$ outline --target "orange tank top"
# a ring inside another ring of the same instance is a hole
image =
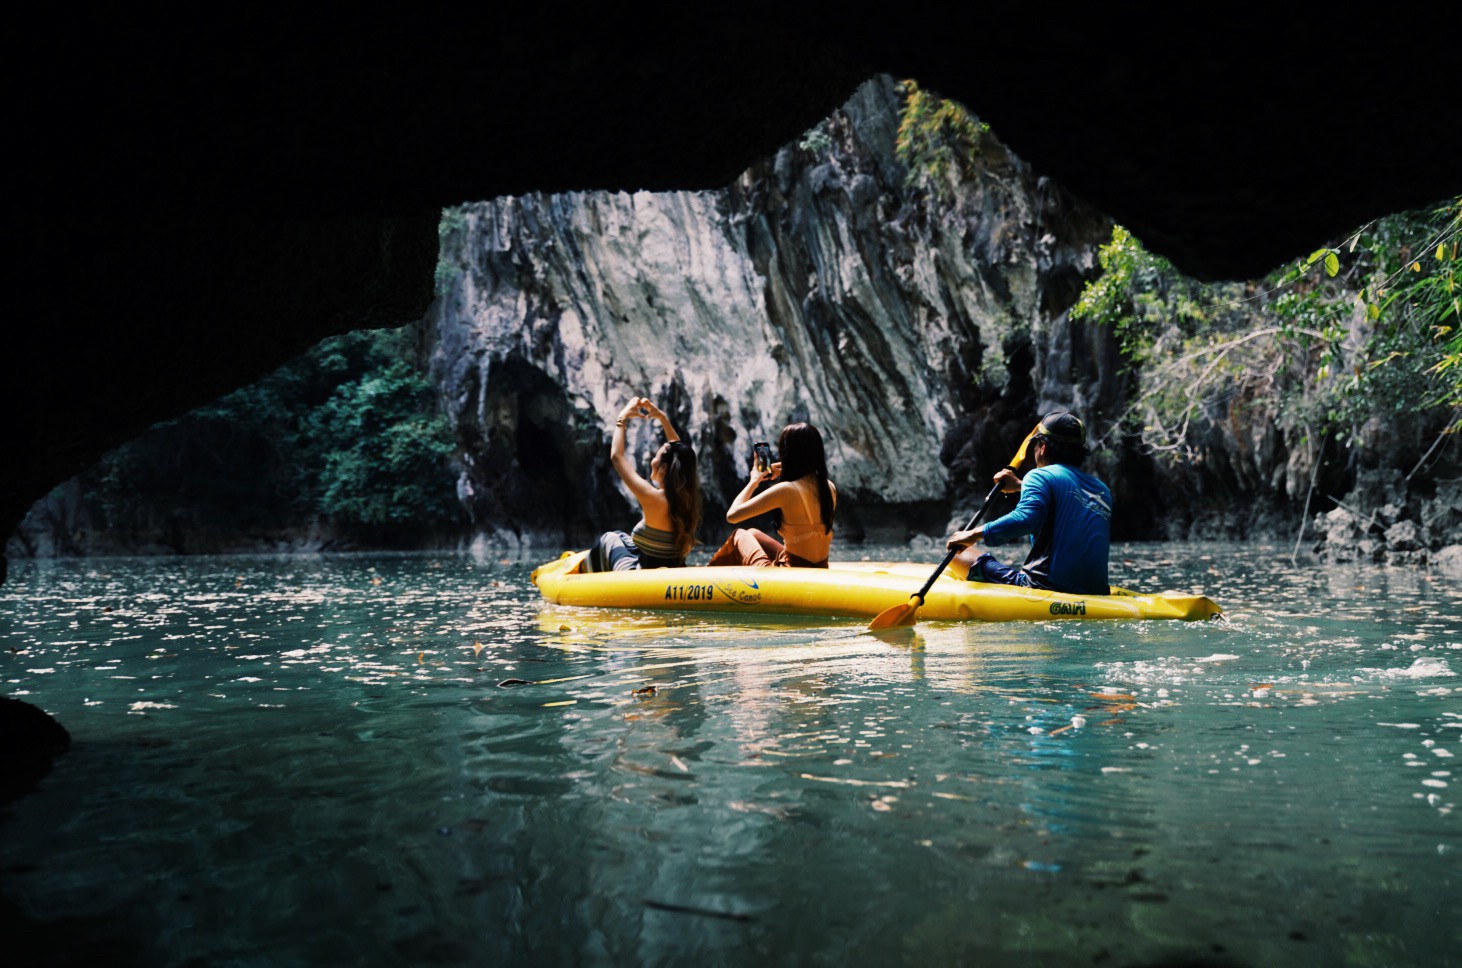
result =
[[[816,479],[808,476],[791,483],[798,491],[805,512],[812,524],[791,524],[784,519],[778,529],[788,554],[816,563],[827,561],[833,534],[831,530],[825,530],[821,520],[820,507],[816,492]]]

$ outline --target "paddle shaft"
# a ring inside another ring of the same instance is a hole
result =
[[[961,549],[951,548],[933,573],[915,596],[922,605],[930,588]],[[1001,488],[1001,484],[997,481],[987,496],[980,508],[971,519],[964,530],[968,530],[974,527],[983,516]]]

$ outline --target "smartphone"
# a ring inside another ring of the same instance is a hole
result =
[[[759,471],[765,472],[769,471],[773,460],[773,454],[769,443],[765,442],[756,442],[753,448],[756,466]]]

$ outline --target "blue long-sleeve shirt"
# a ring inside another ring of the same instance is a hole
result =
[[[1083,594],[1109,594],[1108,571],[1112,498],[1109,488],[1094,476],[1063,464],[1052,464],[1032,470],[1024,477],[1019,502],[1013,511],[985,525],[983,532],[986,543],[993,546],[1024,535],[1034,535],[1033,546],[1022,569],[1030,576],[1033,586]]]

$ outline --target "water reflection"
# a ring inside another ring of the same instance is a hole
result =
[[[732,624],[720,617],[562,608],[541,603],[526,579],[535,561],[431,555],[18,563],[0,594],[6,689],[58,714],[77,742],[37,795],[15,805],[3,828],[6,895],[30,919],[91,918],[56,944],[136,953],[135,961],[430,963],[876,961],[1160,962],[1187,959],[1443,962],[1453,952],[1443,916],[1458,907],[1456,783],[1462,595],[1425,573],[1353,566],[1292,568],[1281,549],[1161,544],[1122,548],[1113,579],[1131,588],[1202,591],[1226,607],[1227,623],[921,623],[904,640],[881,641],[855,621],[782,619]]]

